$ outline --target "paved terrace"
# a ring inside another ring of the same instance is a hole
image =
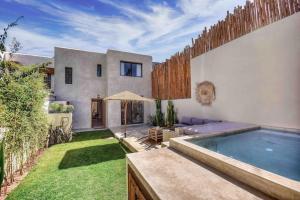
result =
[[[124,127],[120,126],[121,127],[115,127],[110,129],[113,133],[116,138],[123,141],[124,144],[133,152],[155,149],[161,148],[161,145],[157,144],[150,140],[148,140],[148,131],[152,126],[143,124],[141,125],[132,125],[127,127],[127,136],[128,137],[124,138]],[[248,130],[258,128],[258,126],[251,124],[242,123],[234,122],[222,122],[218,123],[213,123],[202,125],[197,125],[184,127],[180,128],[181,135],[190,135],[209,134],[214,135],[212,134],[231,132]],[[166,143],[164,143],[165,147],[169,145]]]
[[[145,124],[140,124],[142,125],[133,125],[127,126],[127,136],[128,137],[124,138],[124,128],[123,126],[111,128],[110,129],[113,133],[116,138],[123,141],[124,144],[133,152],[142,151],[161,148],[160,144],[156,144],[152,141],[148,139],[148,129],[152,128],[153,127]]]

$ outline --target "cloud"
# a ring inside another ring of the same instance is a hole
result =
[[[20,28],[13,28],[15,29],[11,29],[10,35],[12,36],[8,38],[8,44],[9,42],[14,37],[18,38],[16,39],[21,42],[23,48],[22,48],[21,52],[25,53],[29,53],[35,55],[48,56],[52,57],[53,55],[53,51],[55,46],[63,46],[63,47],[79,49],[86,50],[101,52],[105,51],[105,49],[102,49],[94,45],[94,43],[89,41],[83,40],[80,38],[76,38],[70,37],[67,35],[62,35],[55,37],[47,36],[37,33],[31,31],[26,29]],[[4,22],[0,22],[0,27],[2,23]]]
[[[209,26],[223,18],[227,10],[232,10],[234,6],[244,4],[245,0],[176,0],[176,6],[171,6],[165,2],[160,3],[156,3],[149,0],[144,3],[142,9],[135,5],[132,5],[120,0],[96,0],[101,3],[110,6],[119,11],[111,16],[105,16],[100,13],[95,13],[94,10],[88,11],[68,6],[59,1],[60,3],[49,1],[45,2],[34,0],[6,0],[11,1],[40,10],[48,15],[52,16],[50,20],[66,27],[63,32],[59,32],[57,37],[47,35],[47,30],[27,30],[19,28],[14,31],[15,36],[20,40],[25,48],[22,52],[30,53],[51,54],[54,46],[63,46],[95,51],[104,50],[109,48],[135,52],[152,55],[155,61],[162,61],[167,58],[172,54],[182,49],[191,42],[191,38],[197,36],[205,26]]]

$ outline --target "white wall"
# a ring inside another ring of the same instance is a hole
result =
[[[104,54],[70,49],[55,47],[55,81],[54,88],[56,100],[61,101],[70,101],[73,106],[74,104],[73,121],[73,128],[78,129],[91,128],[91,98],[97,98],[97,94],[103,99],[106,95],[106,55]],[[73,67],[73,79],[72,84],[65,84],[65,67]],[[97,77],[97,64],[102,64],[102,77]]]
[[[41,56],[30,55],[17,53],[9,54],[10,53],[5,53],[5,59],[8,60],[8,59],[20,63],[20,64],[25,66],[29,65],[40,64],[50,62],[52,63],[48,66],[50,67],[53,67],[53,58]]]
[[[127,90],[146,97],[151,97],[151,81],[152,61],[152,57],[150,56],[138,54],[124,52],[112,50],[107,50],[107,66],[108,70],[107,79],[107,94],[108,96]],[[108,127],[113,127],[121,125],[121,108],[120,101],[109,101],[107,104],[107,123]],[[142,77],[138,77],[120,76],[120,61],[134,62],[138,63],[142,63]],[[150,103],[144,102],[144,122],[146,122],[147,118],[151,111]]]
[[[253,32],[202,55],[191,60],[191,68],[192,98],[184,100],[174,100],[175,106],[178,110],[179,117],[185,116],[195,116],[245,122],[277,127],[300,129],[300,21],[300,12],[291,16]],[[202,106],[196,101],[195,94],[196,83],[204,81],[205,79],[214,83],[216,88],[216,99],[211,106]],[[166,102],[163,103],[165,109]]]

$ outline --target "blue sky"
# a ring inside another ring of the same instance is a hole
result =
[[[191,44],[191,38],[195,38],[203,29],[206,25],[208,27],[224,17],[227,10],[233,11],[234,6],[245,4],[245,0],[168,0],[164,1],[154,0],[0,0],[0,26],[1,30],[10,22],[22,15],[26,17],[20,21],[19,26],[13,29],[10,33],[10,38],[15,37],[21,42],[23,47],[20,52],[22,53],[46,56],[53,56],[54,46],[72,48],[105,53],[107,49],[113,49],[141,53],[153,56],[154,61],[163,61],[171,55],[178,51],[182,50],[186,45]]]

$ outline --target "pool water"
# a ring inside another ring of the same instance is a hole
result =
[[[300,134],[264,129],[259,129],[252,131],[248,131],[236,134],[212,137],[203,139],[199,138],[190,140],[189,141],[197,145],[227,156],[277,174],[300,182]]]

